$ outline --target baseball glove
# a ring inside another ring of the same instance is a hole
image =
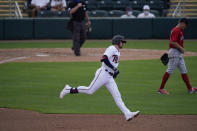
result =
[[[164,53],[161,57],[160,59],[165,66],[167,65],[169,61],[168,54],[166,53]]]

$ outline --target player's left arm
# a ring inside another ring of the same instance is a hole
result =
[[[114,67],[110,62],[107,55],[103,55],[101,61],[102,62],[103,62],[109,67],[113,70],[114,70],[118,69]]]
[[[107,56],[108,55],[103,55],[103,58],[102,56],[101,62],[103,62],[109,67],[113,70],[114,70],[114,74],[113,77],[116,78],[119,73],[120,73],[118,69],[111,64]]]

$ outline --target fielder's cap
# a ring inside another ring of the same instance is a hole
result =
[[[124,37],[125,36],[119,35],[115,35],[112,39],[112,44],[118,44],[122,41],[124,43],[126,43],[126,41]]]
[[[188,20],[185,18],[181,18],[179,21],[179,23],[184,22],[187,26],[188,24]]]
[[[150,10],[150,9],[149,5],[144,5],[143,8],[143,10]]]

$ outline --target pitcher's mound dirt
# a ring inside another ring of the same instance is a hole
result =
[[[99,61],[103,54],[105,50],[105,48],[82,48],[81,50],[82,54],[80,57],[76,57],[73,52],[70,48],[29,48],[25,49],[21,48],[23,49],[0,49],[0,63],[11,62],[54,62],[61,61],[65,62],[74,61]],[[168,52],[165,50],[157,50],[137,49],[121,49],[121,55],[120,60],[134,60],[153,59],[159,59],[161,55],[165,52]],[[196,56],[197,54],[196,52],[187,52],[183,55],[186,56]]]

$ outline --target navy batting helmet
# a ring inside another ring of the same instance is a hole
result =
[[[115,45],[115,44],[119,45],[121,41],[124,43],[126,43],[126,41],[124,37],[125,36],[119,35],[115,35],[112,39],[112,44]]]

